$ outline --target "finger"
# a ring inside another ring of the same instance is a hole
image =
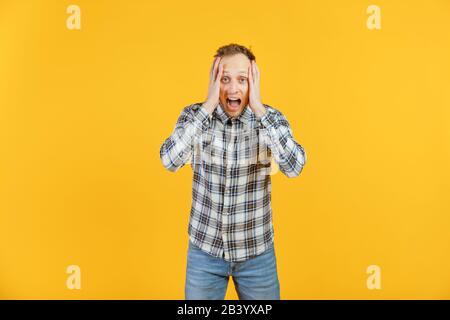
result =
[[[210,72],[209,71],[210,78],[211,78],[213,74],[215,65],[217,60],[217,56],[213,61],[212,65],[211,63]]]
[[[211,75],[213,71],[215,63],[215,62],[217,58],[214,58],[213,62],[210,67],[210,70],[209,74]]]
[[[215,80],[218,81],[220,81],[221,78],[223,73],[223,64],[221,63],[219,63],[218,72],[217,76]]]
[[[255,67],[255,61],[253,61],[251,68],[252,69],[252,73],[253,85],[256,85],[258,83],[258,79]]]
[[[212,74],[211,72],[210,78],[212,82],[215,80],[216,76],[219,63],[219,62],[221,59],[221,57],[216,57],[216,59],[214,61],[212,69]]]
[[[255,66],[257,79],[259,80],[260,78],[260,71],[258,65],[256,64],[256,60],[254,64]]]
[[[258,76],[256,67],[256,63],[253,59],[252,63],[252,67],[253,77],[255,80],[256,81],[258,80]]]
[[[253,84],[253,82],[252,69],[250,65],[248,68],[248,77],[249,87],[252,88]]]
[[[217,61],[217,65],[216,65],[214,77],[214,81],[216,81],[219,75],[219,73],[222,67],[221,58],[220,56]]]

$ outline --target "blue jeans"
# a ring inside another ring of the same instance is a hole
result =
[[[185,300],[222,300],[225,298],[229,277],[232,276],[239,299],[244,300],[280,300],[280,287],[277,272],[275,251],[273,246],[269,249],[261,254],[246,261],[240,262],[230,262],[226,261],[222,258],[215,257],[203,251],[189,241],[185,289]]]

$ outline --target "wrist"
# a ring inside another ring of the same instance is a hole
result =
[[[212,113],[214,110],[216,106],[217,105],[208,101],[205,101],[202,105],[206,110],[209,114],[213,114]]]
[[[255,115],[259,118],[262,118],[266,113],[267,112],[266,109],[262,103],[258,103],[254,109],[254,111]]]

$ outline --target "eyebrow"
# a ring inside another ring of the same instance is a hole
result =
[[[239,74],[243,74],[247,75],[247,72],[245,71],[240,71]],[[228,71],[224,71],[224,74],[228,74],[229,72]]]

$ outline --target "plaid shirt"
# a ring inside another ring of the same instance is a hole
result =
[[[271,204],[271,176],[274,164],[288,177],[298,176],[302,170],[306,160],[306,154],[302,146],[295,141],[288,122],[281,112],[265,104],[266,112],[261,118],[256,116],[248,105],[238,117],[232,119],[225,112],[220,103],[210,116],[201,103],[196,103],[183,108],[172,134],[165,140],[160,149],[160,156],[164,167],[171,171],[175,172],[187,163],[191,164],[193,171],[192,200],[188,229],[190,241],[208,254],[233,262],[244,261],[262,253],[272,246],[274,238]]]

